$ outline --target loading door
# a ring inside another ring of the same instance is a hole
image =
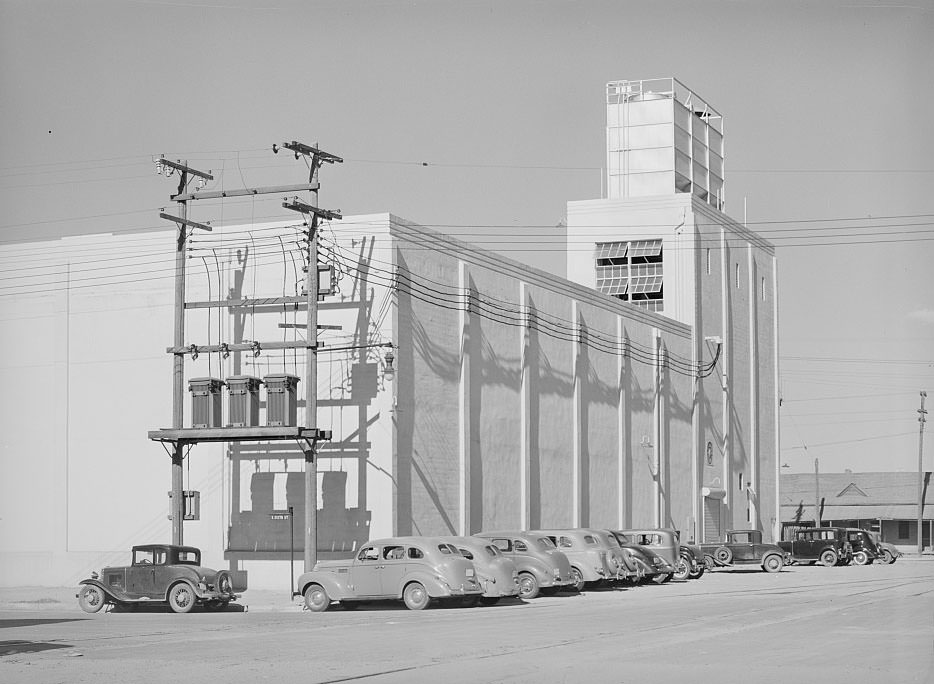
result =
[[[704,496],[704,543],[713,543],[721,540],[721,529],[720,514],[721,504],[719,498],[708,497]]]

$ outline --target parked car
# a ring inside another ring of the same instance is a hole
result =
[[[653,552],[662,557],[671,568],[670,572],[666,574],[657,574],[652,580],[660,584],[670,581],[675,575],[681,558],[680,551],[680,545],[677,534],[674,530],[661,528],[624,529],[619,532],[626,535],[632,542],[649,549]]]
[[[592,531],[585,529],[553,529],[551,530],[537,530],[533,532],[545,535],[555,544],[558,549],[567,556],[571,566],[572,585],[575,590],[582,591],[588,584],[592,586],[615,576],[615,571],[611,570],[608,561],[608,549],[604,548]]]
[[[852,548],[852,561],[858,565],[866,565],[881,557],[882,553],[872,539],[868,531],[858,528],[846,528],[846,537]]]
[[[480,532],[476,536],[490,540],[496,548],[515,563],[517,569],[521,599],[533,599],[541,593],[548,595],[572,584],[570,563],[567,556],[559,551],[551,540],[545,535],[521,531]]]
[[[187,613],[199,604],[208,610],[221,610],[241,595],[234,592],[246,590],[246,572],[217,571],[201,566],[201,551],[195,547],[159,544],[132,546],[131,565],[106,567],[80,582],[81,588],[76,597],[82,610],[89,613],[99,612],[105,605],[131,606],[164,602],[176,613]]]
[[[793,539],[789,541],[780,541],[779,546],[791,556],[791,563],[811,563],[819,562],[823,565],[828,567],[836,565],[842,562],[849,562],[852,555],[852,547],[847,540],[845,528],[837,527],[822,527],[818,528],[802,528],[795,531]]]
[[[784,565],[790,561],[791,557],[779,545],[763,543],[761,531],[757,530],[734,530],[726,532],[726,541],[700,545],[708,567],[743,565],[755,564],[759,565],[767,572],[772,573],[781,571]]]
[[[659,583],[666,581],[663,577],[670,577],[675,569],[663,558],[648,548],[634,543],[622,532],[610,530],[609,532],[616,538],[623,550],[627,551],[642,572],[642,579]],[[662,575],[661,581],[655,578]]]
[[[868,532],[871,538],[881,553],[881,561],[886,564],[893,564],[898,558],[902,556],[902,552],[894,545],[890,543],[882,541],[880,532]]]
[[[463,537],[443,537],[457,548],[461,555],[473,562],[482,591],[482,596],[472,595],[465,597],[464,605],[471,606],[479,602],[488,605],[493,605],[504,597],[518,596],[519,592],[518,572],[515,563],[506,557],[487,539],[469,536]]]
[[[297,582],[297,592],[304,596],[305,607],[314,612],[322,612],[328,609],[333,601],[350,610],[357,608],[362,601],[401,599],[410,610],[425,609],[433,599],[459,598],[481,595],[483,591],[472,562],[462,556],[458,549],[441,537],[394,537],[367,542],[351,560],[319,561],[311,572],[302,573]]]
[[[587,529],[607,552],[607,564],[614,577],[608,578],[620,581],[638,579],[645,575],[638,568],[630,553],[623,549],[616,537],[607,530],[593,529]]]
[[[681,560],[676,568],[674,578],[677,579],[698,579],[703,576],[706,569],[706,565],[704,561],[704,556],[699,545],[681,542],[679,547]],[[680,541],[680,535],[676,530],[675,532]]]

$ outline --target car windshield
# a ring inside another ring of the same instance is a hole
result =
[[[612,534],[616,539],[622,543],[632,543],[631,539],[626,535],[622,533],[617,533]]]
[[[552,540],[547,537],[538,537],[537,542],[538,546],[543,550],[547,551],[556,549],[556,547]]]
[[[484,547],[488,555],[495,557],[501,555],[499,550],[495,546],[491,545],[488,545]]]
[[[617,539],[612,535],[608,534],[606,537],[607,542],[611,548],[620,548],[620,545]]]

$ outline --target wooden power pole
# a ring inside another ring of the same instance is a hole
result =
[[[318,209],[318,170],[323,163],[342,163],[342,158],[319,150],[316,143],[312,146],[293,141],[281,144],[283,148],[293,151],[296,156],[303,155],[309,159],[309,184],[315,184],[316,189],[311,191],[312,204],[307,204],[296,199],[284,202],[283,207],[301,213],[307,217],[308,231],[307,239],[308,251],[306,266],[306,289],[307,307],[306,338],[308,345],[306,349],[305,424],[307,429],[317,431],[317,317],[319,293],[318,250],[318,219],[341,219],[340,212]],[[317,561],[317,465],[316,459],[317,437],[306,441],[304,481],[305,512],[304,525],[304,570],[308,572],[313,569]]]
[[[171,444],[172,476],[171,509],[173,545],[184,544],[183,526],[185,510],[182,463],[187,449],[200,442],[229,442],[283,440],[296,440],[307,445],[304,450],[306,463],[305,484],[305,568],[310,570],[316,561],[316,530],[317,494],[315,454],[318,439],[331,439],[331,431],[317,428],[317,309],[319,300],[317,245],[318,219],[341,219],[340,212],[322,210],[296,199],[283,205],[311,217],[309,222],[306,291],[303,297],[264,298],[262,303],[288,303],[307,306],[306,340],[298,342],[245,342],[237,340],[216,345],[185,345],[185,312],[187,308],[230,308],[237,305],[250,305],[249,299],[238,302],[227,300],[187,302],[185,288],[186,245],[190,229],[212,230],[211,226],[187,220],[187,205],[189,201],[300,191],[311,191],[313,204],[317,204],[318,170],[322,163],[343,162],[341,158],[293,140],[280,146],[294,152],[296,157],[303,156],[310,158],[309,182],[295,185],[212,191],[189,191],[188,184],[193,176],[207,182],[214,179],[212,175],[191,168],[185,163],[162,158],[156,162],[158,171],[167,175],[180,174],[178,192],[170,198],[178,203],[178,216],[160,213],[161,217],[177,224],[175,275],[175,312],[173,346],[165,350],[173,356],[173,401],[172,428],[149,431],[150,439]],[[269,426],[184,428],[185,376],[185,355],[190,353],[194,359],[198,353],[235,353],[250,349],[306,349],[306,405],[305,426]],[[279,146],[273,145],[273,152],[279,152]]]
[[[918,464],[918,498],[917,521],[917,550],[919,557],[923,554],[923,543],[922,539],[923,527],[923,439],[926,411],[924,406],[926,397],[926,391],[920,391],[920,407],[918,411],[919,417],[919,441]]]

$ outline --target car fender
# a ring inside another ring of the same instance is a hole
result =
[[[605,579],[605,576],[598,574],[591,563],[589,566],[586,561],[575,560],[571,562],[571,568],[576,568],[585,582],[591,582]]]
[[[398,598],[402,598],[405,587],[412,582],[418,582],[424,586],[429,596],[433,598],[450,596],[456,587],[451,587],[433,575],[423,571],[416,571],[407,574],[401,579],[397,587],[394,595]],[[475,590],[473,593],[480,593]],[[481,589],[478,583],[478,589]]]
[[[310,584],[317,584],[324,588],[329,598],[333,600],[341,600],[347,598],[356,598],[355,593],[349,589],[345,578],[349,578],[349,572],[340,576],[334,573],[327,572],[311,571],[300,576],[297,582],[297,588],[298,594],[303,595]]]
[[[97,587],[103,591],[108,600],[119,602],[132,601],[132,599],[127,598],[125,594],[115,592],[110,588],[104,585],[101,581],[92,579],[80,580],[79,585],[92,585]]]
[[[526,558],[522,560],[514,559],[518,573],[528,572],[535,576],[541,586],[548,586],[554,582],[554,575],[552,570],[542,561],[536,558]]]

